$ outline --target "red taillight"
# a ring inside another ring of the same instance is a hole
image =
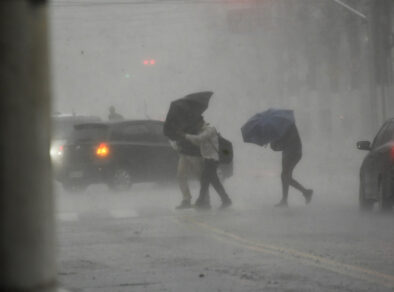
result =
[[[105,143],[101,143],[96,150],[96,155],[103,158],[104,157],[108,156],[109,152],[109,148],[107,144]]]
[[[392,162],[394,162],[394,146],[392,146],[390,153],[390,157]]]

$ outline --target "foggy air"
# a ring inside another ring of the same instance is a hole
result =
[[[74,0],[26,1],[24,5],[9,4],[14,14],[27,13],[35,24],[28,35],[36,37],[31,56],[25,55],[28,45],[7,59],[6,68],[13,68],[23,60],[31,66],[32,79],[26,78],[22,69],[14,72],[34,90],[20,91],[15,82],[5,82],[4,96],[16,94],[21,102],[4,101],[6,110],[5,125],[10,133],[16,130],[32,145],[33,158],[16,144],[5,148],[10,197],[4,196],[3,213],[11,214],[4,230],[15,230],[2,250],[13,250],[24,258],[7,254],[5,288],[46,287],[38,291],[391,291],[394,287],[394,234],[393,230],[394,180],[394,137],[393,52],[394,6],[391,0]],[[4,33],[4,44],[14,44],[9,33]],[[30,125],[21,131],[17,120]],[[24,98],[31,95],[37,97],[29,104]],[[10,21],[13,28],[27,25]],[[19,247],[21,241],[29,243],[25,249]],[[10,198],[15,192],[18,203]]]

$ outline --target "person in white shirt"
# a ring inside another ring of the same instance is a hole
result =
[[[200,154],[199,148],[194,145],[190,145],[197,148],[197,153],[190,147],[186,147],[185,143],[180,141],[179,142],[170,140],[171,146],[178,152],[179,156],[178,164],[177,169],[177,178],[178,184],[182,194],[182,200],[180,204],[175,209],[185,209],[192,208],[191,202],[192,198],[189,186],[188,180],[192,178],[198,178],[200,181],[203,167],[203,160]],[[209,205],[209,195],[205,197]]]
[[[204,164],[200,182],[201,184],[199,196],[195,203],[195,208],[210,208],[209,202],[207,205],[206,195],[208,195],[209,185],[212,185],[222,200],[222,204],[221,208],[225,208],[231,205],[232,203],[217,175],[217,170],[219,163],[219,146],[218,135],[216,129],[208,124],[201,117],[201,119],[197,127],[201,129],[197,135],[188,134],[184,134],[185,139],[200,147],[201,156],[204,158]]]

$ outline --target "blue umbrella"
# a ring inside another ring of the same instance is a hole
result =
[[[244,142],[248,143],[252,143],[263,146],[284,136],[291,125],[295,124],[294,112],[292,110],[274,109],[268,109],[268,110],[257,114],[252,117],[242,126],[241,130]]]

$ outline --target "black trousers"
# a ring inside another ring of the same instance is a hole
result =
[[[303,193],[307,190],[297,181],[293,177],[293,170],[300,160],[302,156],[301,150],[284,150],[282,153],[282,172],[281,176],[282,184],[282,200],[287,201],[288,196],[289,186],[291,186]]]
[[[211,184],[220,197],[223,203],[230,200],[223,186],[218,177],[217,173],[217,169],[219,164],[218,161],[213,160],[209,159],[204,159],[204,165],[201,177],[201,184],[199,197],[196,202],[196,205],[203,205],[206,200],[207,194],[208,196],[209,187]]]

